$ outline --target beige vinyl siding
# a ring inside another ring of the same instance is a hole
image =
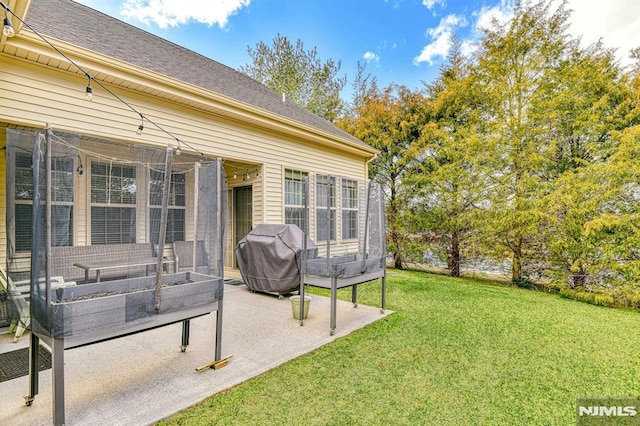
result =
[[[0,56],[0,64],[4,72],[0,76],[1,101],[3,106],[0,117],[1,121],[43,128],[49,122],[54,128],[134,143],[146,143],[164,146],[175,141],[149,123],[145,123],[144,133],[139,136],[134,133],[141,121],[139,116],[98,87],[94,89],[94,100],[90,102],[83,99],[86,80],[67,73],[51,70],[43,66],[16,59],[8,61],[6,56]],[[263,130],[170,102],[142,96],[137,93],[120,88],[113,88],[118,95],[154,121],[196,149],[210,155],[241,160],[280,164],[292,162],[292,167],[308,164],[323,165],[335,174],[353,175],[353,163],[343,161],[345,154],[333,151],[286,136]],[[360,165],[357,173],[362,173],[361,165],[364,160],[361,156],[356,162]]]
[[[325,174],[362,181],[366,178],[367,151],[357,155],[348,150],[340,151],[298,139],[286,134],[260,128],[179,104],[114,86],[112,90],[146,116],[194,148],[208,155],[231,159],[236,163],[259,164],[249,168],[260,168],[259,176],[252,175],[248,182],[242,182],[242,178],[232,179],[233,167],[226,167],[229,188],[251,184],[253,189],[253,224],[266,223],[284,223],[283,172],[285,168],[306,171],[313,180],[316,174]],[[71,73],[53,69],[0,53],[0,123],[38,128],[44,128],[48,122],[57,130],[130,143],[140,143],[164,146],[175,141],[146,121],[143,135],[135,134],[141,119],[138,115],[94,84],[94,101],[85,101],[84,94],[87,80]],[[90,190],[83,179],[77,180],[74,209],[74,244],[88,244],[90,239],[89,210]],[[226,248],[227,262],[232,259],[233,215],[230,213]],[[193,210],[187,207],[187,239],[192,238]],[[6,230],[0,226],[1,254],[6,257]],[[89,173],[90,157],[81,156],[85,172]],[[147,241],[146,230],[141,229],[138,241]],[[187,206],[193,206],[192,192],[188,191]],[[5,215],[6,203],[1,201],[0,214]],[[190,173],[187,184],[193,189],[193,177]],[[343,248],[352,250],[352,241]],[[191,148],[183,146],[183,152],[188,152]],[[199,102],[212,102],[203,97]],[[314,200],[312,184],[310,200]],[[6,183],[0,189],[6,193]]]
[[[265,191],[265,210],[264,223],[284,223],[284,187],[284,170],[280,164],[265,164],[265,174],[266,178]]]

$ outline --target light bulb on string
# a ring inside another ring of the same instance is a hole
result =
[[[144,127],[144,116],[141,114],[140,113],[141,123],[136,131],[137,136],[138,135],[140,135],[143,133]]]
[[[5,12],[5,16],[3,24],[3,35],[9,38],[13,37],[15,34],[10,18],[6,15],[6,10]]]
[[[88,83],[86,89],[85,95],[85,99],[90,102],[93,98],[93,91],[91,85],[91,78],[89,77]]]

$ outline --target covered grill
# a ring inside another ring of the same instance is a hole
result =
[[[253,291],[268,292],[276,293],[281,295],[300,288],[300,282],[304,233],[296,225],[284,224],[261,224],[256,227],[239,242],[235,250],[239,269],[245,284]],[[317,258],[317,245],[307,238],[307,258]]]

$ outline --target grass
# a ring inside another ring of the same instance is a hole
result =
[[[389,271],[387,306],[396,312],[386,318],[236,387],[217,395],[161,423],[165,425],[241,425],[254,424],[277,425],[330,425],[359,424],[363,425],[470,424],[511,425],[515,424],[574,425],[577,397],[622,396],[639,396],[640,376],[638,353],[640,346],[640,315],[636,312],[598,307],[548,294],[495,285],[468,279],[457,279],[418,272]],[[379,283],[360,285],[359,303],[375,305],[379,304]],[[341,297],[349,299],[351,293],[341,291]]]

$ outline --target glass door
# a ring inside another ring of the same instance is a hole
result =
[[[234,248],[242,238],[251,231],[253,222],[252,219],[252,186],[234,187],[234,227],[235,231]]]

